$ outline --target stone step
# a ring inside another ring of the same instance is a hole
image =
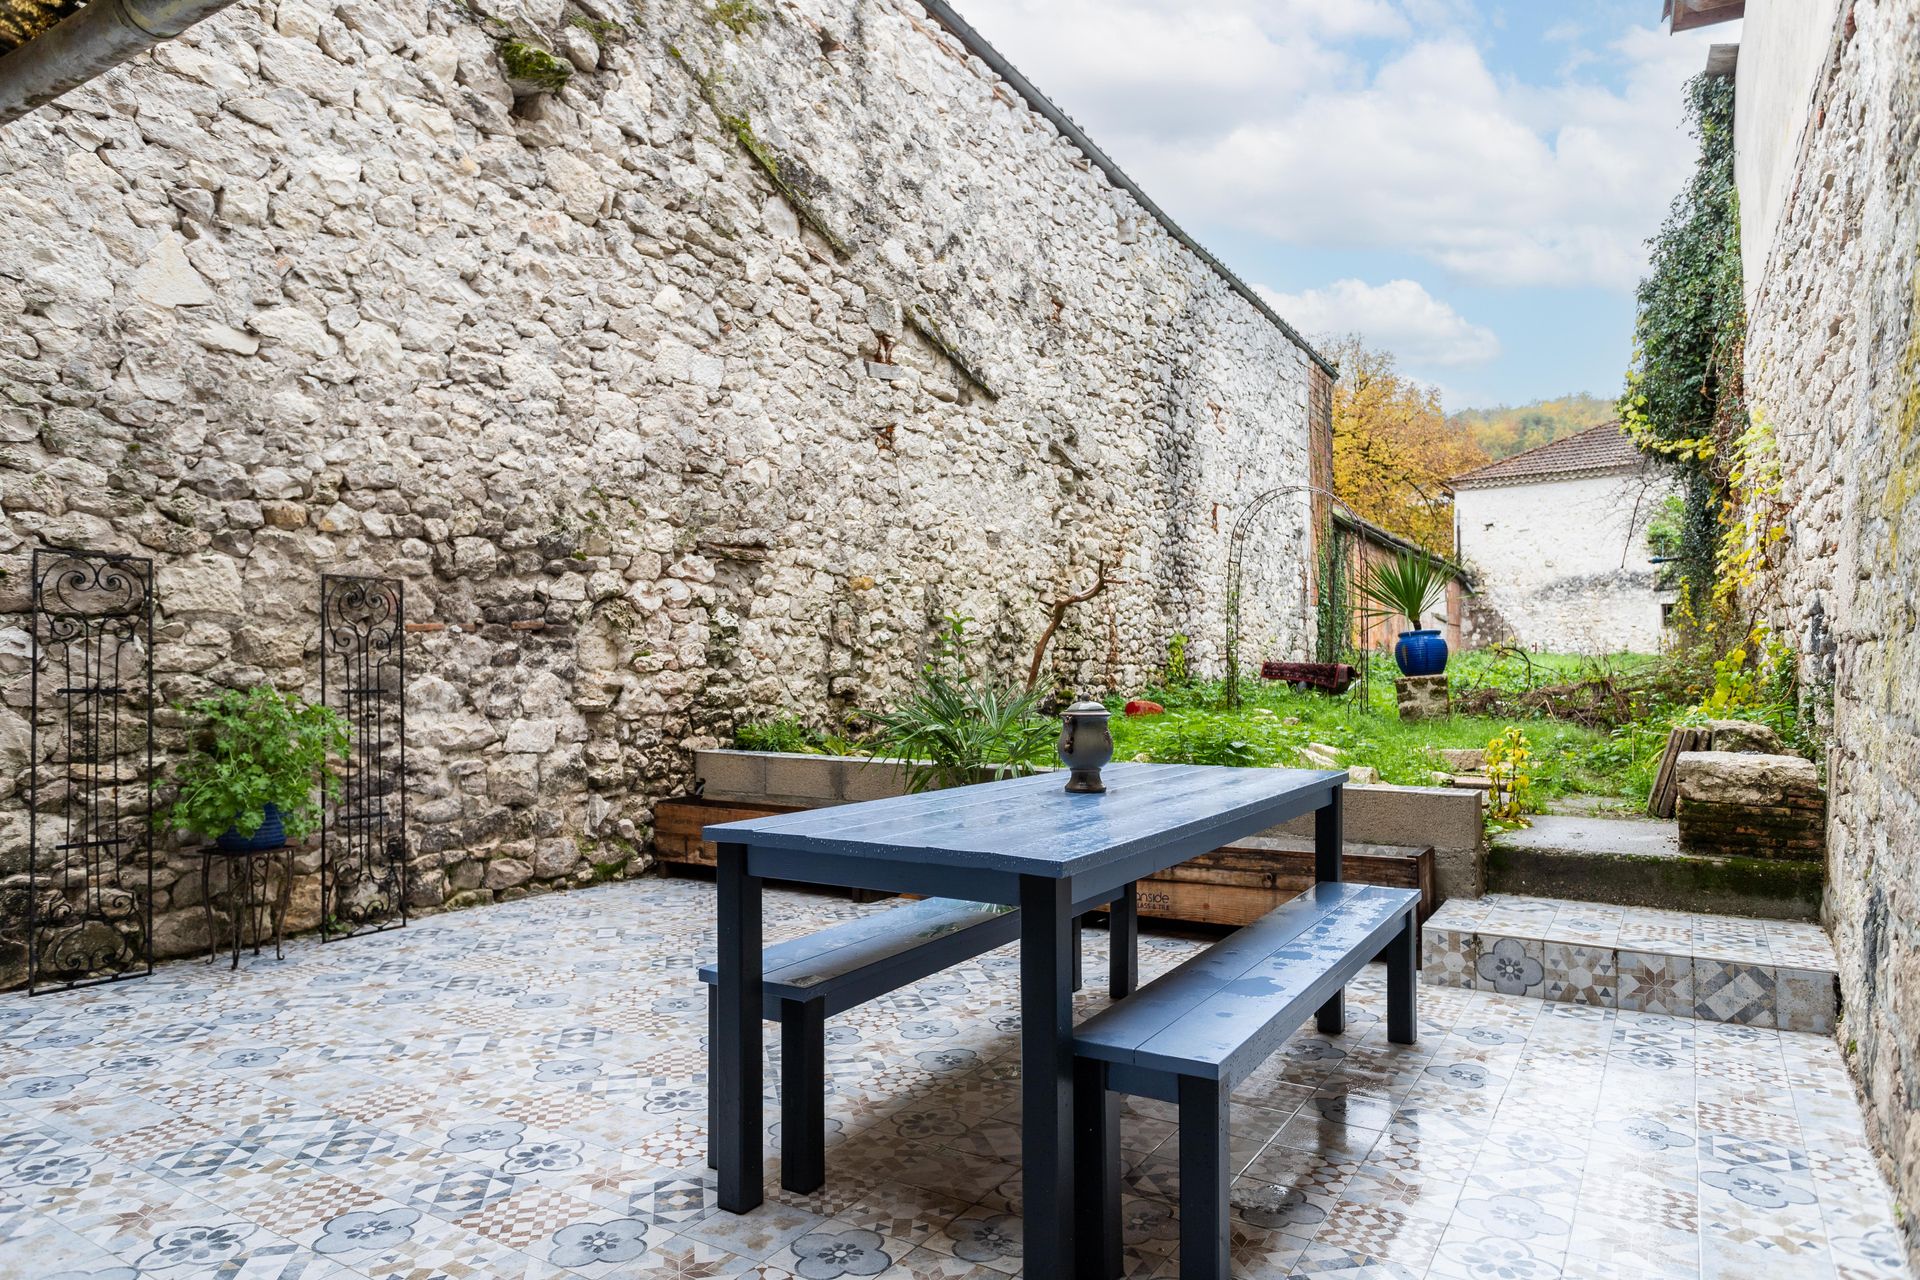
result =
[[[1460,987],[1701,1020],[1805,1032],[1832,1033],[1840,1014],[1836,960],[1827,934],[1815,924],[1519,895],[1491,894],[1477,899],[1452,898],[1431,916],[1423,928],[1423,981],[1430,985]]]
[[[1577,815],[1536,815],[1532,826],[1491,837],[1486,862],[1486,889],[1492,892],[1785,920],[1818,920],[1826,872],[1822,862],[1762,858],[1707,856],[1682,852],[1676,822]]]

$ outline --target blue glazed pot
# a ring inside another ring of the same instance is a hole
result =
[[[1410,677],[1444,674],[1449,656],[1448,646],[1439,630],[1417,630],[1400,634],[1394,653],[1397,664],[1404,675]]]
[[[285,843],[285,834],[281,815],[276,805],[269,803],[263,807],[264,815],[263,820],[252,836],[243,836],[232,826],[216,840],[217,847],[232,852],[242,852],[277,848]]]

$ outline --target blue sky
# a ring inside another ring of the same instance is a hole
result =
[[[1631,350],[1632,289],[1645,268],[1645,244],[1690,170],[1694,148],[1681,126],[1682,85],[1705,64],[1709,44],[1738,40],[1738,22],[1671,37],[1659,25],[1660,0],[957,0],[964,15],[1115,157],[1160,204],[1310,335],[1358,330],[1398,354],[1406,371],[1440,387],[1449,411],[1579,392],[1615,395]]]

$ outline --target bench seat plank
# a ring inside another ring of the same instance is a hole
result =
[[[1231,953],[1225,964],[1183,965],[1084,1023],[1076,1032],[1076,1053],[1116,1065],[1218,1080],[1235,1080],[1266,1059],[1306,1016],[1321,1005],[1390,941],[1418,903],[1418,891],[1330,882],[1320,884],[1213,949]]]
[[[1019,913],[991,904],[935,898],[904,903],[810,935],[773,944],[763,950],[763,996],[770,1007],[782,1000],[823,1000],[836,1013],[1019,938]],[[700,967],[699,978],[710,986],[717,982],[717,968],[709,963]]]
[[[1349,898],[1360,895],[1368,886],[1339,882],[1319,883],[1139,989],[1124,1002],[1111,1006],[1079,1025],[1075,1034],[1077,1054],[1117,1063],[1130,1063],[1137,1048],[1189,1013],[1197,1003],[1238,979],[1307,930]]]

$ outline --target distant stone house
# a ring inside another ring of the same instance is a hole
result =
[[[1475,593],[1467,598],[1461,632],[1468,646],[1510,641],[1535,650],[1593,653],[1658,651],[1662,643],[1664,614],[1673,596],[1663,590],[1646,544],[1646,528],[1671,486],[1615,423],[1606,423],[1455,477],[1456,556],[1473,571]]]

